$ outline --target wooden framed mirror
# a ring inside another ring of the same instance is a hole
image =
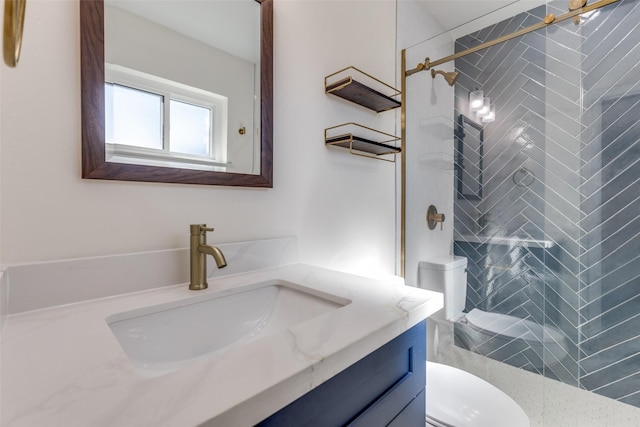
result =
[[[105,88],[105,5],[103,0],[81,0],[80,5],[81,49],[82,165],[82,178],[93,179],[231,186],[272,188],[273,181],[273,0],[256,0],[259,4],[260,35],[259,70],[259,113],[256,119],[257,144],[261,150],[256,154],[260,166],[255,165],[256,173],[229,172],[223,167],[211,168],[207,170],[184,168],[171,162],[169,166],[158,166],[151,164],[134,164],[107,159]],[[228,131],[243,134],[245,130],[241,125],[238,130],[230,123]]]

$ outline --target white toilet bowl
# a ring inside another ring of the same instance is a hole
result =
[[[537,354],[539,358],[531,358],[531,362],[536,369],[540,370],[544,369],[544,363],[550,365],[561,362],[566,356],[566,338],[559,330],[550,325],[543,325],[527,320],[508,315],[483,311],[478,309],[473,309],[458,320],[456,335],[457,339],[462,340],[465,348],[480,354],[487,354],[496,349],[501,348],[517,340],[522,341]],[[543,361],[543,355],[545,350],[554,357],[548,357]]]
[[[530,422],[528,416],[516,402],[503,392],[491,384],[473,375],[459,369],[433,362],[427,362],[426,405],[426,425],[436,427],[530,427]]]
[[[427,377],[426,392],[426,426],[439,427],[530,427],[529,418],[516,402],[503,392],[489,383],[467,372],[448,366],[432,362],[426,362]],[[429,318],[436,326],[439,321],[451,322],[460,320],[465,306],[467,283],[467,258],[455,256],[445,256],[419,262],[418,283],[419,287],[444,293],[444,309]],[[478,330],[486,332],[487,328],[501,325],[497,320],[505,318],[495,317],[488,318],[477,312],[471,315],[472,324],[478,326]],[[429,346],[434,345],[437,354],[438,343],[436,341],[437,334],[433,334]],[[511,325],[515,322],[507,322]]]

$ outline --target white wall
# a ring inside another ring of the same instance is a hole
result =
[[[0,173],[0,242],[2,241],[2,232],[3,228],[2,215],[2,173]],[[3,101],[2,84],[3,67],[0,67],[0,112],[1,110]],[[2,149],[2,122],[0,119],[0,168],[2,164],[2,155],[1,157]],[[0,310],[1,312],[4,305],[4,300],[2,297],[2,287],[0,284]],[[2,245],[0,244],[0,269],[1,267],[3,258],[2,255]],[[2,12],[2,16],[4,16],[4,2],[0,8]],[[2,313],[0,313],[0,320],[2,317]],[[0,272],[0,278],[2,277]],[[1,324],[0,329],[1,331]]]
[[[394,83],[396,64],[395,39],[395,2],[389,0],[321,1],[292,1],[277,3],[281,7],[276,24],[277,37],[282,43],[276,46],[276,68],[279,74],[275,88],[278,113],[288,141],[289,158],[293,159],[290,178],[302,189],[290,203],[299,206],[301,252],[309,259],[337,268],[363,272],[370,271],[393,272],[395,263],[395,189],[394,164],[350,155],[340,148],[325,148],[323,142],[324,128],[352,121],[395,135],[395,115],[391,112],[377,114],[336,97],[325,95],[323,90],[324,76],[348,66],[355,66],[390,84]]]
[[[404,49],[408,49],[446,31],[445,27],[441,24],[437,22],[428,9],[427,1],[423,0],[397,0],[397,37],[398,51]],[[426,51],[421,53],[426,55],[431,53]]]
[[[324,147],[322,130],[329,126],[353,120],[394,133],[394,115],[378,115],[324,94],[323,76],[351,64],[390,82],[395,80],[395,3],[391,1],[275,1],[274,92],[274,189],[244,189],[204,186],[81,180],[80,130],[79,14],[77,1],[55,1],[33,0],[28,2],[22,59],[18,68],[1,70],[2,100],[0,136],[2,142],[1,189],[2,263],[18,263],[181,247],[187,244],[189,223],[204,222],[217,228],[209,240],[213,243],[298,235],[302,261],[348,271],[391,274],[394,270],[395,205],[394,165],[349,155],[346,151]]]

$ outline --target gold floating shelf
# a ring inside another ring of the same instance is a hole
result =
[[[397,89],[354,67],[351,66],[329,75],[325,77],[325,93],[334,95],[342,98],[377,112],[381,112],[391,110],[401,106],[401,102],[395,99],[400,93]]]
[[[396,154],[401,153],[401,148],[394,144],[401,138],[352,122],[350,122],[325,129],[325,144],[328,145],[349,149],[351,154],[392,162],[395,162]]]

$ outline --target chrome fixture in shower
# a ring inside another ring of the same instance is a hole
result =
[[[431,69],[431,75],[433,79],[438,74],[442,74],[445,79],[450,86],[453,86],[459,75],[459,72],[453,71],[455,72],[447,72],[440,70]]]

